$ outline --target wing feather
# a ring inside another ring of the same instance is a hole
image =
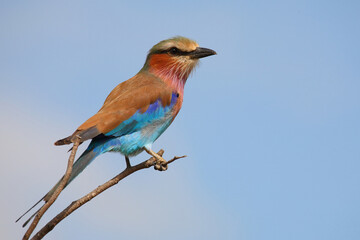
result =
[[[100,110],[93,116],[86,121],[70,136],[56,142],[55,145],[70,144],[74,139],[76,135],[82,136],[82,142],[93,138],[101,134],[109,135],[116,134],[117,135],[126,134],[137,129],[141,126],[140,122],[143,123],[157,116],[154,113],[153,108],[157,109],[157,111],[164,109],[172,103],[173,95],[173,90],[160,79],[154,76],[144,72],[141,72],[132,78],[120,84],[111,91]],[[123,125],[122,123],[126,121]]]

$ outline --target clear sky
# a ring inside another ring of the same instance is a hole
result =
[[[119,83],[133,76],[143,65],[148,49],[161,40],[177,35],[182,35],[194,39],[202,46],[216,50],[218,55],[203,59],[200,66],[187,82],[183,107],[176,120],[154,145],[155,150],[165,148],[167,157],[186,154],[188,158],[179,161],[170,166],[168,171],[161,173],[149,169],[133,175],[81,208],[61,223],[49,234],[47,239],[214,239],[275,240],[360,239],[360,126],[360,1],[247,1],[1,1],[0,6],[0,134],[1,148],[0,177],[0,239],[20,239],[25,231],[14,220],[48,191],[65,171],[68,147],[54,147],[53,142],[72,133],[79,125],[98,110],[109,92]],[[91,165],[66,189],[44,218],[43,224],[71,202],[120,172],[125,165],[122,155],[109,153],[101,156]],[[145,153],[131,160],[135,163],[148,158]]]

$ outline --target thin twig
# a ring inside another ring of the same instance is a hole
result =
[[[95,189],[81,198],[73,202],[44,226],[39,232],[35,234],[31,240],[40,240],[56,226],[60,222],[68,216],[77,209],[101,193],[111,187],[115,185],[120,181],[126,177],[139,170],[148,168],[155,165],[156,161],[155,157],[151,157],[151,158],[145,161],[134,166],[127,167],[126,169],[116,176],[110,180],[103,184],[99,186]],[[181,158],[186,157],[185,155],[181,157],[175,157],[166,163],[169,164],[174,161]],[[157,154],[161,156],[163,155],[164,151],[160,150]]]
[[[166,162],[168,163],[166,164],[169,164],[175,161],[176,160],[187,157],[186,155],[182,156],[179,156],[181,157],[175,156],[170,160]]]
[[[42,217],[47,210],[55,201],[65,186],[70,177],[72,171],[74,160],[76,153],[77,150],[80,143],[80,138],[76,137],[70,156],[68,162],[66,172],[59,185],[50,198],[40,209],[36,215],[32,223],[31,224],[23,237],[23,240],[28,240]]]

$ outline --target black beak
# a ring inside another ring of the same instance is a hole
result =
[[[189,55],[192,59],[197,59],[210,56],[212,55],[216,55],[217,54],[214,50],[206,48],[197,47],[194,51],[190,52]]]

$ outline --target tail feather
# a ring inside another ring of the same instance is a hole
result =
[[[33,217],[35,217],[38,212],[39,212],[41,208],[39,208],[36,212],[31,215],[24,223],[22,226],[23,228],[31,221]]]
[[[64,188],[71,183],[71,181],[75,179],[98,155],[99,154],[92,150],[94,149],[87,149],[76,161],[73,166],[72,172],[69,179]],[[45,201],[45,203],[48,201],[58,187],[63,177],[57,182],[57,183],[48,193],[29,209],[16,220],[16,222],[17,222],[29,212],[43,200]],[[39,210],[37,210],[23,225],[24,228],[28,222],[36,215]]]
[[[86,150],[77,160],[74,164],[73,167],[70,177],[64,188],[67,186],[90,164],[92,160],[94,160],[97,155],[94,151],[90,150]],[[62,177],[52,189],[44,196],[43,200],[46,202],[47,202],[58,187],[63,177]]]
[[[30,211],[42,201],[45,197],[45,196],[42,198],[29,209],[16,220],[15,222],[17,222]]]

